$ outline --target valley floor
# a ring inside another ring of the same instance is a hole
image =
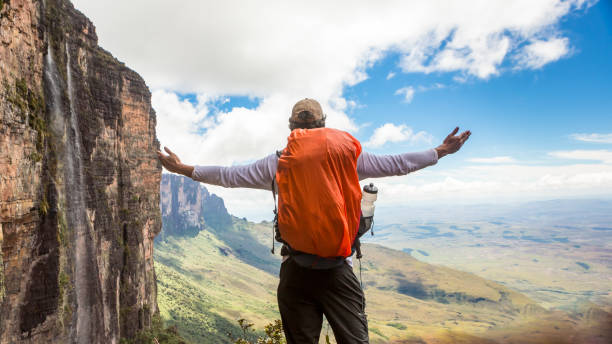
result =
[[[500,284],[469,273],[417,260],[407,253],[377,245],[365,244],[362,273],[366,297],[371,343],[608,343],[612,336],[612,318],[610,310],[590,304],[571,312],[547,309],[534,299]],[[242,219],[233,218],[233,226],[220,231],[210,228],[201,231],[194,236],[169,236],[155,244],[155,259],[158,282],[158,301],[162,317],[168,325],[176,325],[183,336],[195,343],[232,343],[228,334],[240,335],[237,319],[245,318],[261,331],[264,325],[279,318],[276,303],[277,274],[280,258],[269,253],[270,223],[253,224]],[[324,324],[323,333],[332,332]],[[360,269],[357,261],[354,268]]]

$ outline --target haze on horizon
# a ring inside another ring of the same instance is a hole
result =
[[[161,144],[172,148],[184,161],[194,164],[237,164],[253,161],[283,147],[287,134],[287,116],[293,103],[304,96],[319,99],[328,115],[328,126],[351,131],[371,153],[388,154],[434,148],[456,124],[474,134],[458,154],[444,158],[438,165],[404,177],[375,180],[381,190],[379,205],[390,208],[457,202],[466,203],[515,202],[562,198],[610,198],[612,187],[612,110],[612,5],[607,1],[581,0],[514,1],[511,7],[506,1],[420,2],[315,1],[301,2],[267,1],[265,5],[235,1],[218,2],[187,0],[174,7],[163,1],[74,0],[75,5],[96,23],[100,44],[142,75],[151,89],[158,120],[157,131]],[[255,220],[271,219],[272,199],[267,191],[208,188],[223,197],[231,214]]]

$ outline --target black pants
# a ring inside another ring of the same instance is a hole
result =
[[[277,294],[279,307],[286,339],[288,344],[318,344],[322,325],[323,313],[331,326],[338,344],[369,343],[367,320],[365,313],[365,301],[363,292],[357,279],[351,267],[346,263],[337,268],[325,270],[317,270],[300,267],[290,258],[281,265],[280,278]]]

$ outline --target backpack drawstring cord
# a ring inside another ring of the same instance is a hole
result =
[[[359,264],[359,280],[362,291],[362,313],[365,314],[365,293],[363,284],[362,273],[362,265],[361,258],[358,258]]]
[[[274,228],[272,228],[272,245],[271,252],[274,256],[275,252],[275,245],[274,240],[275,240],[274,236],[275,238]]]

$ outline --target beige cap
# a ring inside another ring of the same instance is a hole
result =
[[[321,106],[317,101],[313,99],[306,98],[299,101],[294,105],[291,116],[289,120],[290,122],[299,123],[307,123],[317,121],[324,119],[324,115]]]

